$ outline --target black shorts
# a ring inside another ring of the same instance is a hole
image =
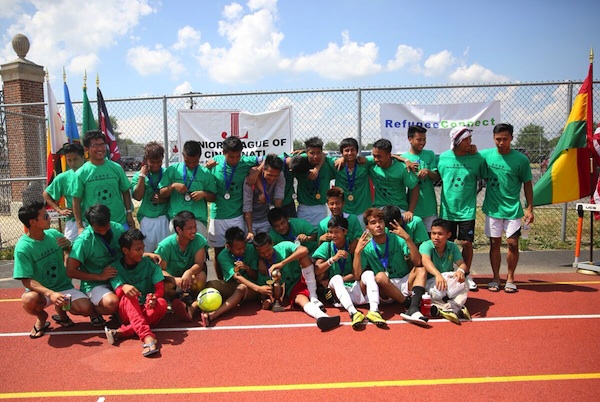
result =
[[[452,235],[449,240],[453,241],[457,239],[472,242],[474,241],[475,220],[470,220],[468,221],[450,221]]]

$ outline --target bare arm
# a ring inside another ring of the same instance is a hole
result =
[[[529,181],[523,184],[527,206],[525,210],[525,214],[524,218],[526,223],[533,223],[534,219],[533,204],[533,194],[532,183],[533,182]]]

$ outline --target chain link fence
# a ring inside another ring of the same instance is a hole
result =
[[[107,108],[117,135],[122,155],[126,162],[124,167],[130,176],[139,166],[145,144],[153,140],[164,144],[166,151],[166,164],[172,163],[178,158],[177,139],[177,111],[184,109],[243,110],[254,113],[291,106],[293,111],[293,131],[295,147],[302,147],[305,139],[318,135],[330,150],[335,151],[342,138],[355,136],[364,149],[370,149],[373,142],[380,138],[379,103],[415,104],[446,104],[497,101],[501,102],[502,121],[511,123],[515,128],[513,147],[530,157],[534,183],[539,179],[547,167],[549,157],[561,133],[581,82],[552,82],[545,83],[377,88],[281,91],[211,94],[191,93],[183,95],[126,99],[106,99]],[[552,248],[567,247],[575,240],[576,230],[575,203],[537,208],[535,224],[524,247],[539,248]],[[0,193],[0,234],[4,245],[12,245],[22,233],[21,225],[8,222],[5,213],[7,199],[16,199],[14,194],[7,196]],[[474,247],[486,248],[487,240],[483,235],[483,214],[477,218],[477,235]],[[32,130],[30,141],[45,141],[45,130]],[[82,116],[82,102],[73,102],[75,117]],[[31,155],[31,159],[40,157],[45,167],[45,149],[43,155]],[[8,117],[12,105],[1,105]],[[6,177],[4,165],[0,165],[0,179]],[[482,205],[485,189],[478,195],[478,204]],[[0,142],[1,152],[5,152],[5,143]],[[589,238],[589,227],[583,239]],[[593,115],[600,115],[596,106]],[[59,105],[62,114],[65,105]],[[2,164],[6,160],[3,153]],[[0,184],[0,192],[5,184]]]

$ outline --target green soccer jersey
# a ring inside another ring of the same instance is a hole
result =
[[[480,153],[456,156],[452,150],[447,150],[440,155],[438,166],[438,170],[441,176],[443,183],[440,206],[440,218],[452,221],[465,221],[474,220],[476,216],[477,186],[477,180],[487,177],[487,170],[485,162]]]
[[[74,191],[75,183],[77,179],[76,172],[72,170],[68,170],[62,173],[61,173],[54,178],[49,186],[45,190],[50,196],[54,200],[58,202],[62,196],[65,198],[66,208],[73,210],[72,209],[72,195]],[[71,216],[67,219],[71,221],[75,218]]]
[[[284,171],[285,185],[284,196],[283,200],[282,205],[286,205],[290,204],[294,202],[295,189],[294,188],[294,177],[293,173],[289,170],[289,165],[291,158],[287,153],[284,153],[279,156],[283,161],[284,163],[283,173]]]
[[[247,244],[245,250],[243,257],[238,257],[234,255],[225,247],[218,255],[218,261],[223,273],[223,278],[226,282],[232,279],[235,273],[234,266],[235,262],[242,261],[254,271],[258,271],[258,255],[255,248],[252,244]],[[242,271],[241,275],[249,281],[257,283],[258,285],[262,285],[266,284],[266,277],[259,273],[258,280],[254,280],[249,277],[246,271]]]
[[[439,255],[435,248],[435,246],[430,239],[419,246],[419,252],[423,255],[428,255],[431,259],[436,269],[441,273],[454,271],[454,264],[458,261],[463,260],[461,252],[459,248],[455,243],[448,241],[445,248],[442,256]],[[428,274],[428,279],[434,275]]]
[[[403,228],[408,234],[416,245],[418,246],[429,239],[429,235],[427,231],[426,227],[421,218],[417,216],[413,216],[413,219],[409,222],[404,222]]]
[[[167,265],[166,271],[171,275],[175,277],[181,277],[185,271],[195,264],[195,256],[198,251],[207,245],[207,239],[202,235],[197,232],[195,238],[189,243],[184,251],[181,250],[177,241],[177,235],[173,234],[168,236],[159,243],[156,250],[156,254],[160,255]]]
[[[81,264],[79,269],[85,272],[96,274],[101,274],[104,269],[115,261],[121,258],[122,254],[118,241],[119,237],[126,231],[121,224],[114,222],[110,222],[111,228],[109,232],[111,234],[109,238],[96,234],[91,226],[87,226],[79,236],[74,241],[69,257],[79,261]],[[82,280],[80,288],[82,292],[86,293],[90,291],[95,287],[99,285],[109,285],[109,281],[94,281]]]
[[[145,190],[140,207],[137,212],[137,218],[139,223],[144,217],[155,218],[162,216],[166,216],[168,213],[169,202],[156,204],[152,202],[153,196],[159,192],[159,185],[161,180],[164,175],[166,169],[161,167],[160,171],[156,173],[149,173],[145,179],[144,177],[145,185]],[[138,183],[139,179],[139,172],[136,172],[132,179],[132,190],[133,192]]]
[[[294,242],[296,238],[299,234],[303,234],[310,236],[315,233],[317,233],[317,229],[315,227],[305,220],[300,218],[289,218],[288,220],[290,228],[290,232],[286,235],[282,235],[270,228],[269,234],[273,242],[273,244],[277,244],[284,241],[289,241]],[[319,244],[315,241],[307,241],[301,244],[309,249],[309,253],[314,252]]]
[[[63,234],[54,229],[46,229],[42,240],[35,240],[26,235],[21,236],[16,245],[14,251],[14,261],[13,278],[18,280],[23,279],[32,279],[38,282],[43,286],[56,292],[60,292],[74,287],[71,280],[67,275],[64,262],[63,250],[57,245],[57,239],[65,236]]]
[[[433,182],[427,175],[422,179],[418,179],[419,191],[419,199],[415,208],[414,215],[418,216],[422,218],[437,215],[437,206],[436,195]],[[400,156],[402,156],[412,162],[419,162],[419,170],[424,169],[428,169],[432,171],[437,171],[437,160],[434,152],[429,150],[423,150],[419,155],[406,152]]]
[[[139,263],[132,269],[127,268],[124,263],[123,259],[114,262],[113,267],[117,269],[118,272],[116,276],[110,279],[111,287],[116,290],[120,286],[126,284],[134,286],[141,294],[138,298],[140,304],[145,304],[146,294],[154,293],[155,285],[163,280],[164,276],[161,268],[148,257],[143,257],[141,262]]]
[[[301,277],[301,268],[298,260],[285,264],[281,270],[281,284],[285,284],[285,294],[289,297],[292,289],[297,284]],[[267,269],[274,264],[282,261],[295,252],[298,247],[296,244],[288,241],[284,241],[273,246],[274,251],[271,260],[263,259],[266,265]]]
[[[345,213],[343,213],[344,218],[348,219],[348,226],[347,239],[351,242],[359,238],[362,234],[363,230],[358,219],[356,215]],[[319,222],[318,226],[317,237],[318,240],[324,234],[328,232],[328,223],[332,216],[328,216]]]
[[[211,219],[229,219],[238,217],[242,215],[243,197],[243,187],[245,179],[252,167],[257,166],[258,160],[255,156],[242,156],[239,162],[233,167],[226,163],[224,155],[217,155],[213,158],[217,165],[210,170],[215,179],[217,188],[216,195],[216,200],[211,205],[210,215]]]
[[[373,157],[371,156],[366,158],[369,162],[369,174],[375,189],[374,201],[373,205],[378,208],[389,205],[393,205],[398,206],[402,211],[407,211],[409,206],[407,199],[407,189],[412,190],[417,184],[418,179],[414,172],[408,171],[405,164],[392,158],[392,164],[386,168],[382,168],[373,163]]]
[[[324,163],[320,169],[317,178],[313,180],[308,179],[309,173],[296,174],[298,203],[310,206],[326,204],[326,192],[331,188],[330,181],[335,177],[333,167],[328,163]]]
[[[487,163],[488,173],[484,203],[483,204],[483,212],[490,217],[501,219],[517,219],[523,217],[524,213],[520,198],[521,191],[523,184],[532,180],[532,174],[529,159],[522,153],[511,149],[509,153],[505,155],[500,154],[496,148],[482,150],[481,153]]]
[[[356,163],[352,171],[345,166],[341,170],[337,170],[332,166],[336,158],[327,157],[327,161],[331,166],[335,174],[335,185],[344,190],[345,199],[343,211],[350,214],[359,215],[369,208],[373,205],[369,181],[369,173],[367,165],[363,165]]]
[[[405,259],[410,258],[410,250],[407,243],[400,237],[394,234],[386,234],[386,242],[382,244],[378,244],[372,239],[365,247],[361,255],[361,263],[363,270],[368,266],[373,271],[375,275],[380,272],[387,272],[390,278],[401,278],[409,274],[410,270]]]
[[[130,184],[122,167],[118,163],[106,159],[102,165],[95,165],[88,161],[81,166],[76,172],[77,179],[73,188],[72,196],[77,197],[81,199],[81,207],[82,219],[85,212],[89,207],[99,203],[105,205],[109,208],[111,216],[111,220],[123,224],[127,224],[126,217],[126,209],[123,201],[123,197],[122,193],[130,190]]]
[[[328,270],[328,277],[331,278],[336,275],[341,275],[343,277],[353,272],[352,264],[353,264],[352,254],[348,252],[348,258],[337,260]],[[313,259],[317,260],[318,259],[327,260],[336,255],[338,250],[333,241],[329,241],[321,244],[313,254]],[[348,242],[347,240],[344,250],[348,251]],[[346,283],[350,284],[354,283],[354,280]]]
[[[191,170],[187,168],[184,162],[180,162],[169,166],[162,178],[159,185],[160,188],[166,187],[173,183],[182,183],[187,187],[189,192],[202,191],[216,193],[216,184],[213,177],[208,170],[201,166]],[[206,226],[208,217],[207,202],[204,198],[198,201],[186,200],[187,194],[181,194],[173,189],[170,196],[168,211],[169,219],[173,219],[176,214],[184,210],[192,212],[196,218]]]

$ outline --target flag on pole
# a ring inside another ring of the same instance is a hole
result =
[[[110,118],[107,111],[106,106],[100,89],[98,86],[97,91],[98,112],[98,116],[99,125],[101,130],[105,135],[106,142],[108,146],[109,150],[109,157],[112,161],[119,162],[121,158],[119,149]]]
[[[87,87],[85,83],[85,79],[84,77],[83,96],[83,108],[82,131],[83,136],[87,132],[91,130],[97,130],[98,126],[95,120],[90,104],[87,93]]]
[[[64,83],[65,114],[66,119],[65,128],[65,132],[68,139],[69,143],[73,143],[75,141],[80,141],[79,134],[73,108],[71,101],[69,92],[68,87],[66,81]]]
[[[49,185],[58,174],[66,170],[66,162],[64,156],[62,158],[58,153],[64,144],[68,142],[61,116],[59,112],[57,103],[48,79],[46,79],[46,88],[48,107],[47,149],[47,185]]]
[[[593,64],[590,63],[589,72],[576,97],[571,111],[560,138],[551,156],[547,170],[534,187],[534,206],[568,202],[591,195],[590,175],[592,170],[591,163],[592,149],[589,145],[592,127],[592,98]]]

